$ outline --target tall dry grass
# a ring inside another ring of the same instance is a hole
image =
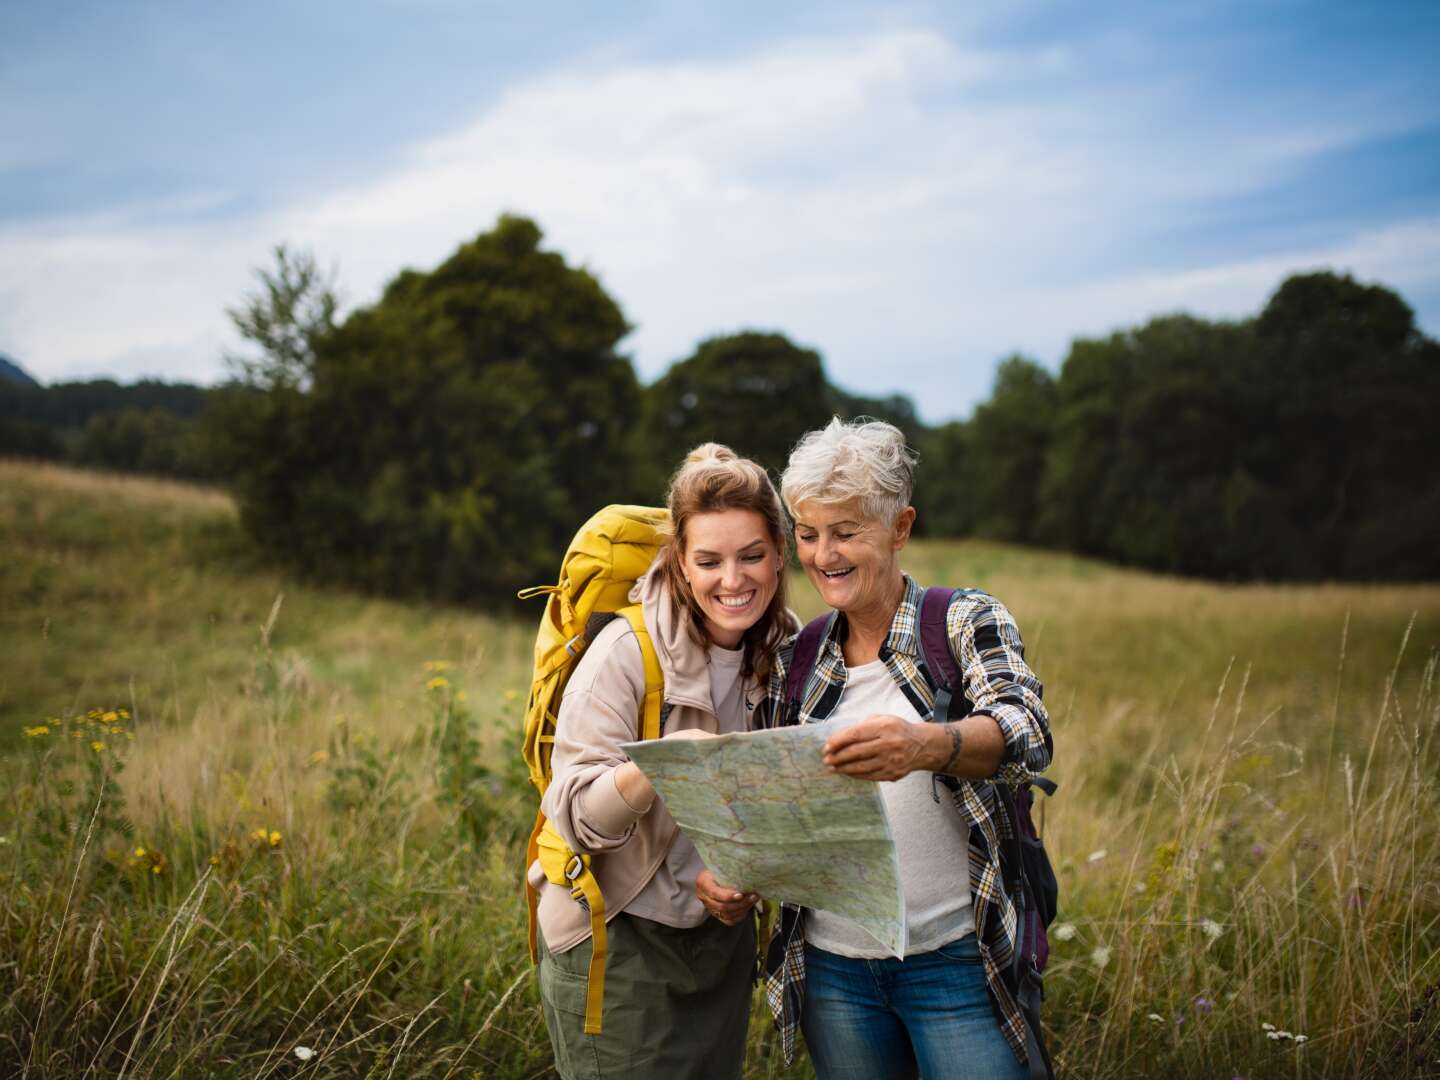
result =
[[[518,886],[519,840],[533,805],[515,761],[521,695],[528,678],[529,625],[480,613],[404,606],[298,585],[247,560],[227,501],[205,490],[0,463],[0,724],[0,875],[0,1074],[56,1076],[546,1076],[549,1055],[527,962]],[[1053,713],[1059,794],[1041,818],[1063,885],[1045,1011],[1064,1076],[1420,1076],[1440,1073],[1440,862],[1436,797],[1440,587],[1224,587],[1131,573],[1073,558],[983,544],[916,543],[906,563],[923,580],[981,585],[1001,596],[1018,616]],[[806,1064],[782,1070],[773,1037],[756,1011],[748,1076],[809,1075]],[[64,719],[45,735],[24,735],[52,715]]]

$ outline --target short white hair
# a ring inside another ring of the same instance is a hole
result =
[[[781,495],[792,516],[797,516],[797,507],[805,503],[833,505],[859,499],[866,518],[890,525],[910,503],[913,487],[913,469],[918,457],[906,444],[904,433],[890,423],[861,417],[847,422],[835,416],[826,427],[809,432],[795,445],[781,480]]]

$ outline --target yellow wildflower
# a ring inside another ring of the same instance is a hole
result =
[[[152,873],[158,875],[162,872],[162,868],[160,864],[156,864],[151,866]]]
[[[313,766],[325,763],[329,757],[328,751],[321,749],[313,752],[309,758],[309,764]]]
[[[135,849],[134,853],[137,858],[143,858],[146,854],[146,849],[142,846]]]
[[[46,735],[50,733],[50,727],[46,724],[41,724],[31,727],[24,727],[24,734],[28,737],[37,737]]]
[[[131,715],[128,710],[122,708],[117,710],[120,718],[123,719],[129,719]]]
[[[209,864],[213,866],[218,866],[221,860],[219,854],[215,853],[209,857]]]
[[[251,835],[252,839],[263,842],[268,839],[268,832],[265,828],[261,827],[254,830]]]
[[[114,711],[109,711],[102,714],[100,718],[105,724],[114,724],[118,719],[118,714]]]
[[[93,740],[90,745],[95,752],[103,752],[105,749],[105,743],[99,740]]]
[[[426,690],[434,690],[444,688],[450,685],[448,680],[442,676],[437,676],[430,679],[426,684]]]
[[[109,730],[110,734],[118,735],[124,733],[124,728],[117,726],[112,726]]]
[[[268,841],[271,847],[277,847],[281,845],[282,837],[278,831],[271,831],[268,836]]]

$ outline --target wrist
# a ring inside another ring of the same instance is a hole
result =
[[[950,721],[936,726],[937,730],[934,741],[936,745],[936,764],[931,771],[944,774],[953,774],[960,762],[962,740],[959,721]]]
[[[952,754],[952,741],[948,731],[950,724],[927,724],[927,760],[926,768],[931,772],[942,773]]]

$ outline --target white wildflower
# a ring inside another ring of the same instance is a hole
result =
[[[1293,1036],[1295,1043],[1299,1044],[1308,1041],[1308,1036],[1301,1034],[1297,1034]]]
[[[1060,923],[1051,931],[1051,935],[1058,941],[1071,941],[1076,935],[1076,927],[1071,923]]]
[[[1098,862],[1108,855],[1108,849],[1101,848],[1091,852],[1087,857],[1087,863],[1093,863]]]
[[[1136,881],[1132,890],[1137,894],[1144,894],[1147,890],[1147,884],[1143,881]]]
[[[1225,868],[1225,864],[1223,860],[1219,858],[1212,860],[1211,867],[1212,872],[1218,874],[1223,873]]]
[[[1148,1020],[1159,1023],[1163,1023],[1164,1019],[1160,1014],[1151,1012],[1153,1013],[1148,1014]]]
[[[1279,1039],[1293,1039],[1294,1035],[1290,1031],[1280,1030],[1275,1033],[1275,1037]]]
[[[1267,1038],[1273,1041],[1277,1040],[1281,1038],[1281,1033],[1273,1030],[1268,1032],[1267,1033]]]
[[[1098,946],[1091,951],[1090,958],[1093,964],[1098,968],[1103,968],[1109,963],[1111,956],[1111,949],[1107,946]]]
[[[1272,1032],[1276,1030],[1275,1025],[1267,1022],[1262,1023],[1262,1030],[1269,1032]]]
[[[1224,928],[1217,922],[1209,918],[1205,918],[1199,923],[1199,927],[1209,940],[1212,943],[1220,938],[1224,932]]]
[[[316,1051],[311,1048],[304,1046],[298,1045],[294,1047],[294,1055],[303,1062],[307,1062],[315,1056]]]

